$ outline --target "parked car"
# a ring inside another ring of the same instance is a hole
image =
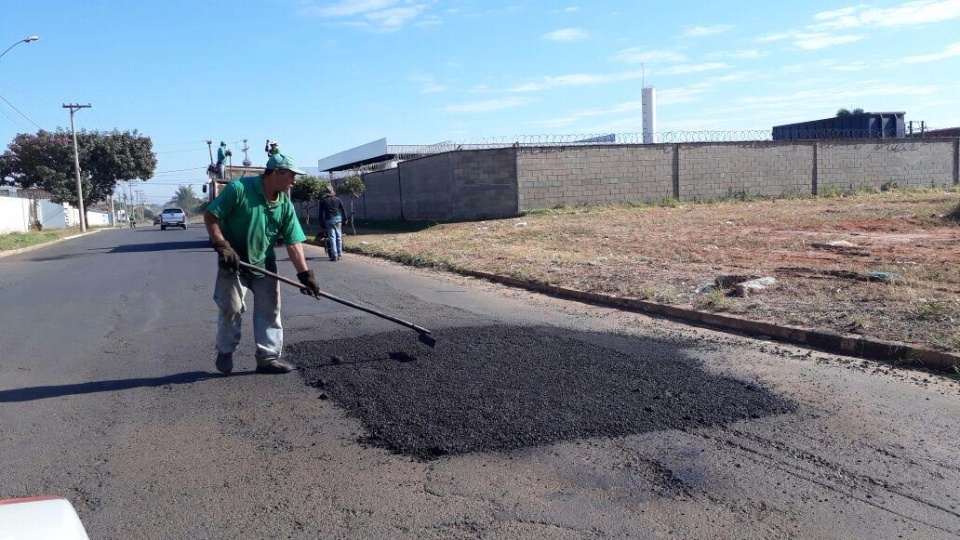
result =
[[[168,208],[163,210],[160,216],[160,222],[161,230],[165,230],[169,227],[179,227],[185,230],[186,228],[186,216],[183,210],[179,208]]]
[[[158,215],[154,217],[153,224],[155,225],[159,225],[161,221],[161,219],[160,215]]]

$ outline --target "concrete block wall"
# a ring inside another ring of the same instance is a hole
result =
[[[454,180],[454,190],[448,219],[476,220],[512,217],[518,214],[517,158],[515,148],[506,148],[452,153]]]
[[[774,197],[805,194],[811,194],[814,163],[813,142],[792,142],[695,143],[678,145],[679,161],[677,180],[680,200],[698,200],[725,197],[739,194]]]
[[[830,189],[846,190],[858,187],[956,185],[960,182],[960,138],[882,142],[858,140],[844,141],[779,141],[549,147],[524,147],[450,152],[399,163],[399,168],[363,175],[367,186],[362,217],[374,219],[442,220],[447,221],[488,219],[514,216],[525,210],[579,204],[595,205],[628,202],[650,202],[673,196],[681,200],[709,199],[739,194],[775,197],[800,194],[807,195]]]
[[[403,219],[412,220],[450,220],[455,218],[452,209],[457,190],[454,180],[454,160],[453,153],[449,152],[403,162],[398,165],[397,170],[400,176],[400,190],[399,197],[401,201]]]
[[[509,148],[450,152],[402,162],[398,166],[403,219],[430,220],[447,221],[503,218],[518,215],[515,149]]]
[[[382,220],[396,220],[401,218],[399,171],[395,168],[364,174],[363,178],[366,188],[362,200],[362,209],[355,206],[358,218]]]
[[[900,140],[882,143],[861,140],[818,142],[817,191],[821,193],[829,189],[846,190],[862,187],[880,188],[886,184],[894,184],[900,187],[928,187],[942,185],[953,185],[956,181],[956,139],[925,139],[921,141]]]
[[[653,201],[674,196],[673,178],[675,166],[675,154],[673,145],[599,145],[591,146],[517,148],[517,161],[518,206],[520,211],[565,205],[588,204],[607,204],[631,201]]]

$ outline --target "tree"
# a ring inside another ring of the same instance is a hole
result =
[[[303,210],[305,206],[305,223],[309,225],[310,212],[314,202],[319,200],[328,189],[329,183],[321,180],[314,176],[307,175],[299,177],[291,189],[290,195],[292,201],[300,204]]]
[[[842,117],[856,115],[864,114],[864,109],[860,108],[856,108],[852,110],[846,108],[842,108],[837,111],[836,116],[838,117]]]
[[[197,211],[201,203],[201,201],[196,194],[191,186],[179,186],[171,200],[171,204],[183,209],[185,213],[191,214]]]
[[[348,178],[343,182],[337,186],[336,190],[338,195],[345,195],[350,197],[350,215],[349,219],[353,236],[356,235],[354,220],[355,211],[354,210],[354,201],[362,196],[365,191],[365,185],[361,176],[355,175]]]
[[[156,167],[156,156],[152,150],[152,140],[134,131],[113,130],[109,132],[83,131],[77,133],[77,145],[80,164],[83,199],[85,209],[110,197],[116,188],[118,182],[139,179],[147,180],[152,177]],[[53,194],[52,201],[60,203],[67,202],[78,208],[72,138],[72,133],[59,128],[56,132],[41,130],[36,134],[18,134],[0,158],[0,176],[23,188],[41,187]]]

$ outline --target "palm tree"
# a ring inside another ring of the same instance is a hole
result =
[[[201,201],[193,190],[192,186],[187,185],[183,185],[178,187],[171,201],[171,203],[183,209],[185,213],[194,213],[198,207]]]

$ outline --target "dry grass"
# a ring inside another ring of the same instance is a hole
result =
[[[520,218],[440,225],[413,233],[349,236],[345,244],[360,251],[389,257],[411,264],[438,268],[478,270],[582,290],[728,312],[756,318],[956,350],[960,310],[956,299],[960,290],[960,225],[946,216],[960,203],[960,192],[953,190],[914,190],[786,200],[725,201],[703,204],[669,204],[662,206],[579,207],[535,212]],[[696,292],[720,274],[740,274],[776,277],[779,285],[761,296],[742,298]],[[889,281],[869,281],[868,272],[893,272]],[[835,241],[848,241],[853,247],[828,246]]]

